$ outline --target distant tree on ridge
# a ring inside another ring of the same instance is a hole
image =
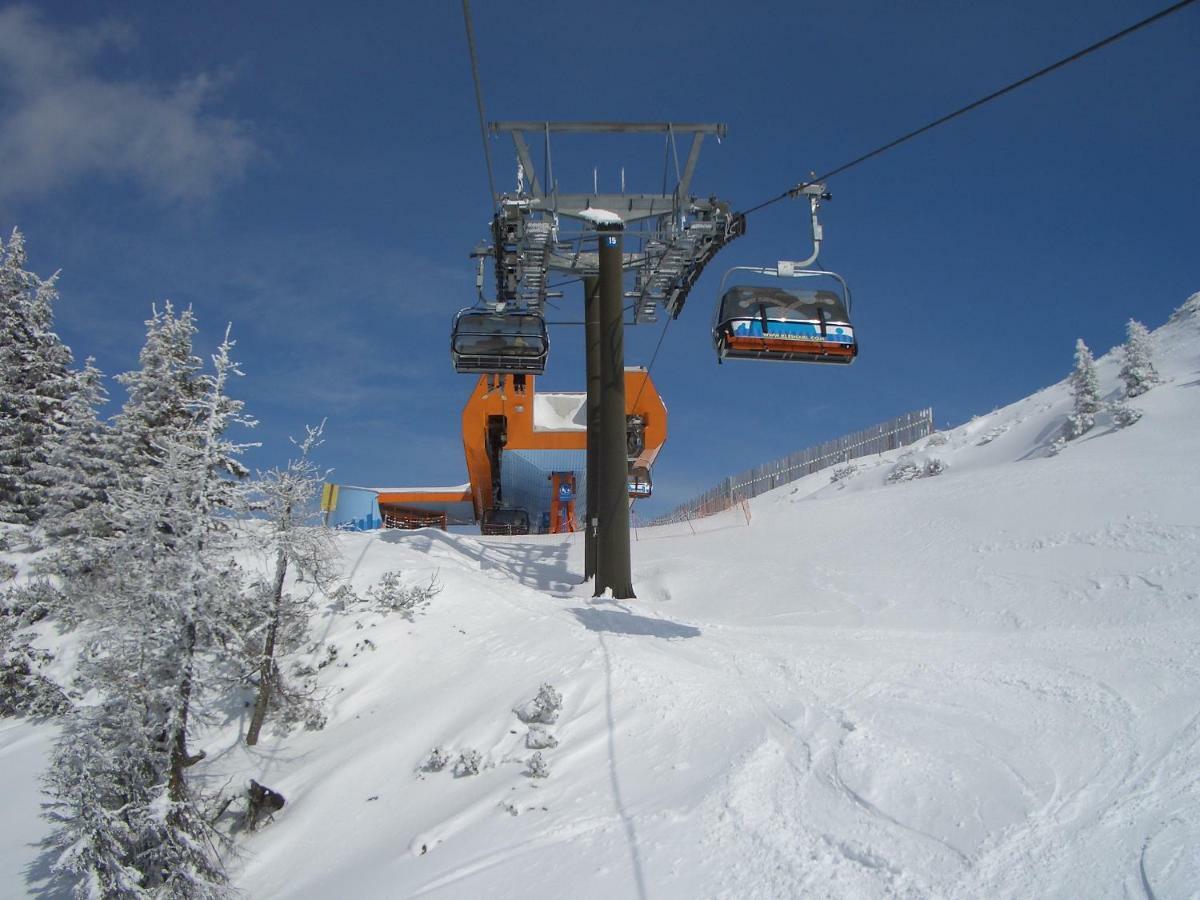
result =
[[[1075,366],[1069,380],[1073,399],[1073,411],[1068,417],[1066,430],[1068,439],[1074,439],[1088,432],[1095,425],[1095,416],[1102,406],[1099,394],[1099,384],[1093,357],[1088,347],[1082,339],[1078,339],[1076,345]]]
[[[1161,380],[1153,364],[1149,331],[1139,322],[1131,318],[1127,324],[1127,338],[1123,348],[1123,362],[1119,375],[1126,386],[1126,397],[1135,397],[1145,393]]]

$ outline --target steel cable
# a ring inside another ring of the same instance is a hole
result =
[[[1007,85],[952,112],[930,122],[823,174],[808,180],[744,211],[741,215],[748,215],[789,197],[794,197],[807,187],[823,182],[916,137],[1071,63],[1076,61],[1190,5],[1197,0],[1182,0],[1173,5],[1060,60]]]

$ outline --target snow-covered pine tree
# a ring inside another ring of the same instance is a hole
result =
[[[64,426],[52,439],[45,460],[33,467],[29,478],[38,486],[40,518],[47,533],[59,539],[95,533],[103,527],[103,507],[110,491],[116,486],[118,473],[112,428],[98,419],[98,412],[107,400],[103,373],[95,366],[93,358],[88,358],[82,371],[76,372],[71,390],[63,405]]]
[[[128,477],[136,479],[161,460],[163,443],[191,430],[194,422],[195,406],[204,390],[199,374],[204,363],[193,352],[192,342],[197,328],[191,308],[185,309],[177,315],[171,302],[167,301],[161,310],[152,306],[152,316],[146,323],[146,339],[139,356],[140,369],[116,376],[116,380],[125,387],[128,397],[115,421],[123,472]]]
[[[141,825],[138,819],[151,808],[153,782],[144,775],[157,767],[158,750],[147,739],[146,721],[152,717],[142,704],[142,694],[134,691],[129,698],[110,698],[95,706],[78,710],[67,718],[43,781],[44,791],[54,798],[45,815],[55,827],[50,842],[60,852],[52,867],[57,874],[76,880],[75,897],[79,900],[102,900],[109,898],[148,898],[151,894],[139,865]]]
[[[239,402],[226,395],[229,376],[237,373],[228,335],[213,360],[215,373],[198,379],[202,394],[191,400],[163,396],[165,408],[181,407],[189,416],[178,431],[164,430],[155,436],[152,461],[142,476],[113,490],[107,507],[113,528],[96,540],[102,563],[86,575],[65,579],[69,599],[89,610],[93,637],[79,668],[86,687],[100,702],[77,709],[64,729],[47,779],[56,844],[64,849],[59,868],[79,878],[79,896],[210,898],[229,893],[200,797],[188,783],[187,770],[204,756],[190,753],[188,739],[202,694],[236,682],[240,637],[230,624],[245,619],[245,578],[234,560],[235,544],[227,516],[242,503],[225,463],[244,448],[224,436],[230,424],[245,423]]]
[[[40,493],[29,478],[30,472],[45,461],[52,438],[64,426],[63,404],[73,384],[71,352],[53,330],[53,303],[57,299],[56,276],[44,280],[24,268],[27,260],[23,235],[15,228],[6,246],[0,239],[0,521],[28,524],[38,519]]]
[[[1123,360],[1120,376],[1126,387],[1126,397],[1135,397],[1145,393],[1160,380],[1153,364],[1149,331],[1139,322],[1131,318],[1127,324],[1127,338],[1123,348]]]
[[[1066,430],[1068,439],[1075,439],[1088,431],[1095,425],[1095,415],[1101,408],[1098,379],[1092,354],[1082,339],[1077,339],[1075,356],[1075,367],[1069,379],[1073,398],[1073,412],[1068,416]]]
[[[261,585],[258,594],[261,604],[258,614],[262,621],[261,647],[256,658],[258,694],[246,738],[247,745],[255,746],[269,710],[277,705],[278,695],[285,688],[276,661],[286,627],[302,610],[302,604],[284,591],[289,568],[307,577],[316,585],[326,584],[334,575],[335,548],[329,531],[313,521],[318,512],[315,501],[326,474],[311,460],[311,453],[322,441],[323,421],[317,426],[306,426],[306,437],[295,444],[299,451],[284,469],[273,468],[261,476],[254,488],[258,498],[258,509],[266,516],[269,526],[261,535],[263,551],[274,558],[274,573],[270,583]]]

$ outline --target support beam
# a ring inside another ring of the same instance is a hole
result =
[[[488,130],[494,134],[521,132],[599,133],[664,133],[672,130],[678,133],[694,133],[713,134],[724,140],[727,134],[727,124],[721,123],[623,122],[555,121],[493,121],[488,124]]]
[[[598,512],[599,450],[601,374],[599,280],[597,276],[585,276],[584,281],[584,320],[585,328],[587,449],[586,454],[586,505],[584,537],[585,552],[584,579],[589,580],[596,575],[596,563]]]
[[[684,203],[689,197],[690,185],[695,172],[704,136],[704,132],[697,132],[693,134],[693,139],[683,173],[680,177],[676,191],[679,201]]]
[[[597,507],[599,522],[594,597],[610,591],[614,599],[634,599],[631,574],[625,391],[623,337],[622,237],[624,224],[615,223],[598,225],[599,262],[600,352],[600,447],[597,484]]]

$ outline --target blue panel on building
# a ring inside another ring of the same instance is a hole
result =
[[[338,486],[337,506],[330,515],[330,526],[350,530],[370,530],[379,528],[382,524],[377,501],[377,494],[375,490],[348,486]]]
[[[540,523],[542,513],[550,510],[553,490],[550,478],[552,472],[575,472],[577,498],[586,497],[586,453],[582,450],[531,450],[506,448],[503,453],[501,468],[501,486],[505,505],[523,508],[529,511],[531,522]],[[583,511],[577,504],[577,514],[581,516]]]

